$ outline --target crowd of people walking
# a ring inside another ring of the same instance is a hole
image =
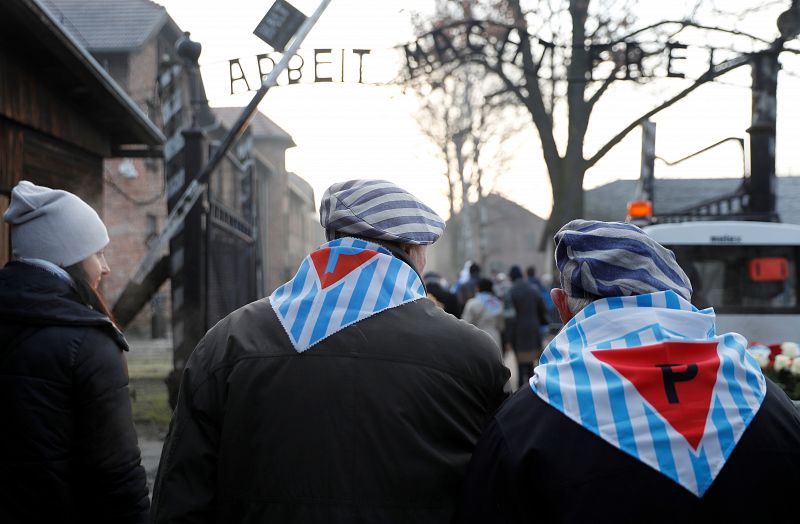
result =
[[[467,261],[460,276],[452,286],[448,286],[446,280],[437,273],[430,272],[425,275],[428,296],[447,312],[477,327],[491,336],[503,355],[513,354],[513,358],[505,360],[514,362],[517,368],[517,382],[511,386],[516,389],[528,383],[542,350],[543,342],[559,325],[550,294],[550,290],[537,278],[534,266],[527,267],[525,277],[519,266],[511,266],[508,273],[495,273],[490,277],[485,277],[479,264]]]
[[[740,334],[716,332],[714,312],[691,305],[692,286],[672,253],[631,224],[576,220],[564,225],[554,238],[559,284],[549,290],[530,268],[488,278],[471,262],[453,289],[437,274],[425,273],[427,248],[441,237],[446,223],[430,208],[396,184],[380,180],[353,180],[332,185],[323,195],[319,217],[328,241],[306,256],[291,279],[268,296],[231,313],[204,336],[185,365],[176,409],[165,441],[151,503],[139,457],[128,398],[125,339],[113,321],[97,285],[110,269],[103,258],[109,235],[97,214],[74,194],[22,182],[14,188],[4,219],[10,224],[14,260],[0,271],[0,397],[5,423],[0,435],[0,519],[4,522],[224,523],[275,522],[286,523],[795,522],[788,507],[800,461],[800,414],[785,394],[763,375]],[[518,390],[511,396],[503,351],[513,351],[519,366]],[[563,324],[554,338],[543,337],[555,323]]]

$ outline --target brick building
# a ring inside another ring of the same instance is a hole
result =
[[[163,7],[147,0],[43,0],[51,11],[127,93],[139,108],[157,125],[161,125],[156,81],[161,60],[174,54],[174,43],[183,34]],[[160,158],[114,158],[105,160],[103,168],[104,215],[111,241],[106,255],[112,272],[104,281],[104,291],[112,305],[128,282],[145,250],[149,238],[156,233],[166,217],[164,164]],[[167,281],[149,307],[144,308],[127,329],[132,334],[150,334],[154,306],[162,311],[166,309],[170,286]]]
[[[22,0],[0,3],[0,214],[7,208],[10,189],[21,179],[50,187],[69,190],[79,195],[97,210],[108,224],[108,203],[103,189],[104,159],[129,155],[159,156],[164,137],[158,129],[72,34],[57,16],[41,0]],[[7,225],[0,223],[0,265],[10,257]]]
[[[159,98],[158,79],[168,65],[178,63],[174,46],[184,33],[171,18],[165,8],[149,0],[42,0],[130,96],[144,113],[163,128],[166,101]],[[104,291],[113,304],[135,271],[151,237],[162,227],[167,214],[167,188],[164,162],[160,159],[136,158],[107,159],[103,167],[105,214],[112,242],[107,253],[112,273],[106,280]],[[290,184],[285,167],[285,150],[295,145],[290,136],[260,112],[236,148],[251,139],[256,179],[255,195],[260,265],[257,269],[260,294],[267,294],[286,279],[290,248],[309,235],[288,228],[290,214],[307,210],[309,186],[300,190],[304,207],[291,207],[290,202],[304,182]],[[127,327],[128,334],[151,335],[156,326],[166,326],[170,293],[168,280],[152,300]],[[220,204],[233,208],[239,203],[240,186],[235,162],[225,161],[209,180],[210,191]],[[205,106],[200,109],[199,121],[211,141],[219,140],[227,125],[232,125],[242,108],[219,108],[211,111]],[[182,95],[184,108],[190,107],[188,86],[184,86]],[[171,141],[165,147],[167,158],[172,145]],[[180,118],[187,126],[188,112]],[[179,133],[170,130],[170,137],[179,137]],[[310,200],[313,210],[313,191]]]

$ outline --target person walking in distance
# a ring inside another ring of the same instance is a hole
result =
[[[458,318],[460,314],[460,309],[458,299],[455,293],[451,293],[443,284],[444,280],[438,273],[430,272],[423,275],[425,284],[428,294],[434,297],[441,305],[444,311]]]
[[[492,281],[486,278],[480,278],[477,284],[477,292],[475,296],[467,301],[462,315],[462,319],[477,327],[490,335],[495,342],[499,351],[501,351],[501,332],[503,325],[503,302],[494,294]]]
[[[0,521],[7,523],[147,523],[149,506],[146,478],[132,420],[125,352],[129,347],[112,320],[98,287],[103,276],[110,273],[103,254],[109,239],[106,228],[94,209],[73,194],[21,181],[11,192],[10,205],[3,218],[10,224],[13,259],[0,272],[0,417],[4,421],[0,436]]]
[[[460,310],[462,312],[468,300],[475,296],[477,292],[477,284],[481,277],[481,267],[476,263],[472,262],[468,262],[466,267],[467,271],[466,279],[460,278],[457,286],[456,293],[459,303]]]
[[[154,490],[153,522],[408,523],[448,523],[453,515],[467,462],[482,428],[505,397],[503,390],[508,374],[489,335],[441,310],[427,297],[421,276],[426,263],[426,248],[442,235],[445,222],[414,196],[394,184],[380,180],[353,180],[332,185],[322,196],[319,219],[329,241],[304,258],[295,276],[271,295],[233,312],[208,332],[191,355],[184,372],[178,403],[165,444]]]
[[[523,277],[521,269],[517,266],[513,266],[508,273],[513,285],[508,292],[515,314],[511,336],[511,342],[518,364],[519,373],[518,377],[519,387],[527,384],[533,373],[533,369],[537,362],[542,349],[541,326],[548,323],[545,306],[540,295]]]
[[[552,289],[552,297],[565,326],[546,348],[529,387],[523,388],[504,404],[482,436],[469,467],[457,523],[602,522],[694,523],[713,522],[797,522],[796,515],[784,505],[761,502],[793,500],[800,463],[800,413],[781,389],[764,377],[756,360],[747,352],[748,340],[736,333],[716,333],[714,310],[699,310],[691,304],[692,285],[672,253],[631,224],[576,220],[564,225],[555,236],[555,257],[562,288]]]

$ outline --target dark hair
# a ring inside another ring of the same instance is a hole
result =
[[[435,272],[429,271],[423,275],[423,280],[426,286],[430,287],[431,286],[437,286],[442,287],[442,281],[443,279],[441,275]]]
[[[535,277],[536,273],[535,267],[533,266],[528,266],[526,269],[526,276],[529,277]]]
[[[491,280],[487,278],[480,278],[477,283],[477,290],[480,292],[486,292],[493,293],[493,284]]]
[[[475,263],[473,263],[469,268],[469,274],[472,276],[476,276],[480,274],[481,273],[481,269],[479,265]]]
[[[517,280],[523,277],[522,272],[519,266],[514,265],[510,268],[509,273],[509,278],[513,281]]]
[[[74,287],[81,301],[86,305],[108,317],[115,326],[117,326],[116,322],[101,292],[93,288],[88,281],[88,276],[82,265],[82,261],[64,268],[64,269],[70,276],[75,284]]]

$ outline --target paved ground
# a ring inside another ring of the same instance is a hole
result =
[[[142,457],[142,462],[147,473],[148,483],[151,492],[160,457],[169,416],[169,409],[167,405],[167,394],[163,379],[172,368],[172,344],[170,339],[128,339],[131,349],[128,355],[128,364],[134,416]]]
[[[149,491],[152,495],[153,484],[157,471],[160,457],[163,445],[163,441],[157,440],[151,440],[139,439],[139,445],[142,455],[142,463],[147,473],[147,479]]]

